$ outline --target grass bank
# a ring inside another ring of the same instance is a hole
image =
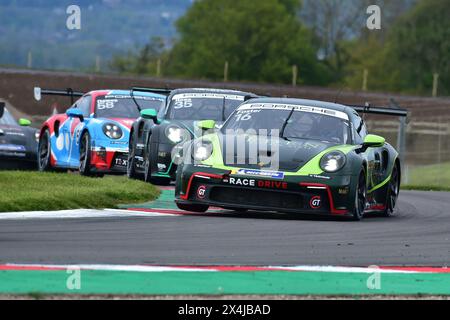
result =
[[[401,188],[408,190],[438,191],[450,191],[450,163],[442,163],[440,164],[412,167],[406,172],[403,173],[407,175],[406,184]]]
[[[119,204],[143,202],[155,199],[159,194],[159,190],[150,184],[134,180],[130,180],[122,176],[109,176],[102,178],[89,178],[75,174],[8,171],[0,171],[0,212],[23,211],[58,210],[84,208],[116,208]]]

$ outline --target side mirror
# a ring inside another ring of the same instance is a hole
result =
[[[66,111],[66,115],[71,118],[79,118],[82,122],[84,121],[84,117],[82,111],[76,108],[71,108]]]
[[[41,99],[41,88],[39,87],[34,87],[34,97],[36,101],[40,101]]]
[[[215,128],[216,122],[213,120],[203,120],[198,122],[197,125],[198,128],[207,131],[205,130],[210,130]]]
[[[373,148],[382,147],[385,143],[385,138],[381,137],[381,136],[369,134],[365,138],[362,146],[366,149],[369,148]]]
[[[31,125],[31,121],[27,119],[21,118],[18,121],[19,125],[22,126],[29,126]]]
[[[0,118],[2,118],[4,113],[5,108],[5,104],[4,102],[0,102]]]
[[[157,111],[154,109],[143,109],[145,110],[141,110],[140,114],[142,118],[149,120],[154,120],[152,121],[156,124],[160,123],[159,122],[157,118]]]

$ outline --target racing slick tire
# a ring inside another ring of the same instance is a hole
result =
[[[182,210],[186,211],[202,213],[206,212],[210,206],[198,204],[188,204],[176,203],[177,207]]]
[[[160,177],[152,177],[151,167],[150,152],[151,152],[148,144],[148,142],[144,151],[143,159],[144,173],[144,181],[150,183],[157,185],[165,186],[170,185],[171,181],[171,179],[170,178]],[[147,140],[150,141],[150,139]]]
[[[45,171],[51,171],[53,170],[50,159],[51,159],[51,149],[50,134],[48,129],[46,129],[40,137],[38,147],[38,170],[42,172]]]
[[[80,156],[79,173],[84,176],[92,176],[91,167],[91,151],[90,153],[91,147],[90,136],[88,132],[87,132],[83,134],[83,135],[80,142]]]
[[[136,151],[136,140],[134,132],[131,135],[129,145],[130,146],[128,155],[127,168],[127,177],[131,179],[138,179],[139,177],[138,173],[136,171],[136,161],[135,157]]]
[[[352,220],[356,221],[360,221],[363,218],[366,205],[366,202],[367,190],[365,170],[362,170],[360,174],[358,179],[358,183],[355,194],[355,207],[353,211],[353,215]]]
[[[383,216],[390,217],[394,215],[395,213],[395,208],[397,201],[399,193],[400,187],[400,178],[399,169],[397,164],[396,163],[392,171],[391,178],[388,185],[388,190],[387,190],[385,210],[383,212]]]

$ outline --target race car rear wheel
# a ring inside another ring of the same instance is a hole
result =
[[[188,204],[176,203],[177,207],[180,209],[185,211],[196,212],[202,213],[207,211],[209,207],[210,206],[205,205],[195,204]]]
[[[386,208],[384,212],[382,213],[387,217],[388,217],[392,216],[395,212],[395,208],[397,201],[399,193],[400,187],[400,177],[399,170],[397,165],[395,165],[392,171],[391,178],[389,182],[386,198]]]
[[[138,178],[138,174],[136,172],[136,161],[135,157],[136,151],[136,139],[133,132],[130,137],[129,148],[128,158],[127,165],[127,177],[131,179],[136,179]]]
[[[50,171],[52,170],[51,161],[50,162],[51,156],[51,149],[50,134],[48,129],[46,129],[40,137],[39,141],[38,150],[38,167],[39,171]]]
[[[79,171],[81,175],[86,176],[91,176],[91,151],[90,153],[91,147],[90,136],[88,132],[87,132],[83,134],[83,135],[80,142],[80,152],[79,167]]]
[[[367,188],[366,184],[365,171],[363,170],[360,174],[358,181],[358,185],[356,189],[355,196],[355,207],[353,213],[353,220],[358,221],[360,221],[363,217],[366,205],[366,196]]]

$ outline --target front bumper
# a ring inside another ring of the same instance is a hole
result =
[[[128,155],[128,149],[118,148],[94,147],[91,150],[91,169],[93,172],[104,173],[116,173],[121,174],[126,173],[127,169]]]
[[[271,179],[230,174],[229,171],[206,168],[193,168],[194,170],[184,170],[179,177],[176,192],[176,202],[187,204],[201,204],[210,206],[232,208],[241,208],[253,210],[286,212],[295,213],[307,213],[333,215],[350,215],[354,207],[354,196],[356,190],[352,187],[356,178],[352,176],[338,176],[325,180],[315,178],[307,176],[286,176],[282,179]]]

